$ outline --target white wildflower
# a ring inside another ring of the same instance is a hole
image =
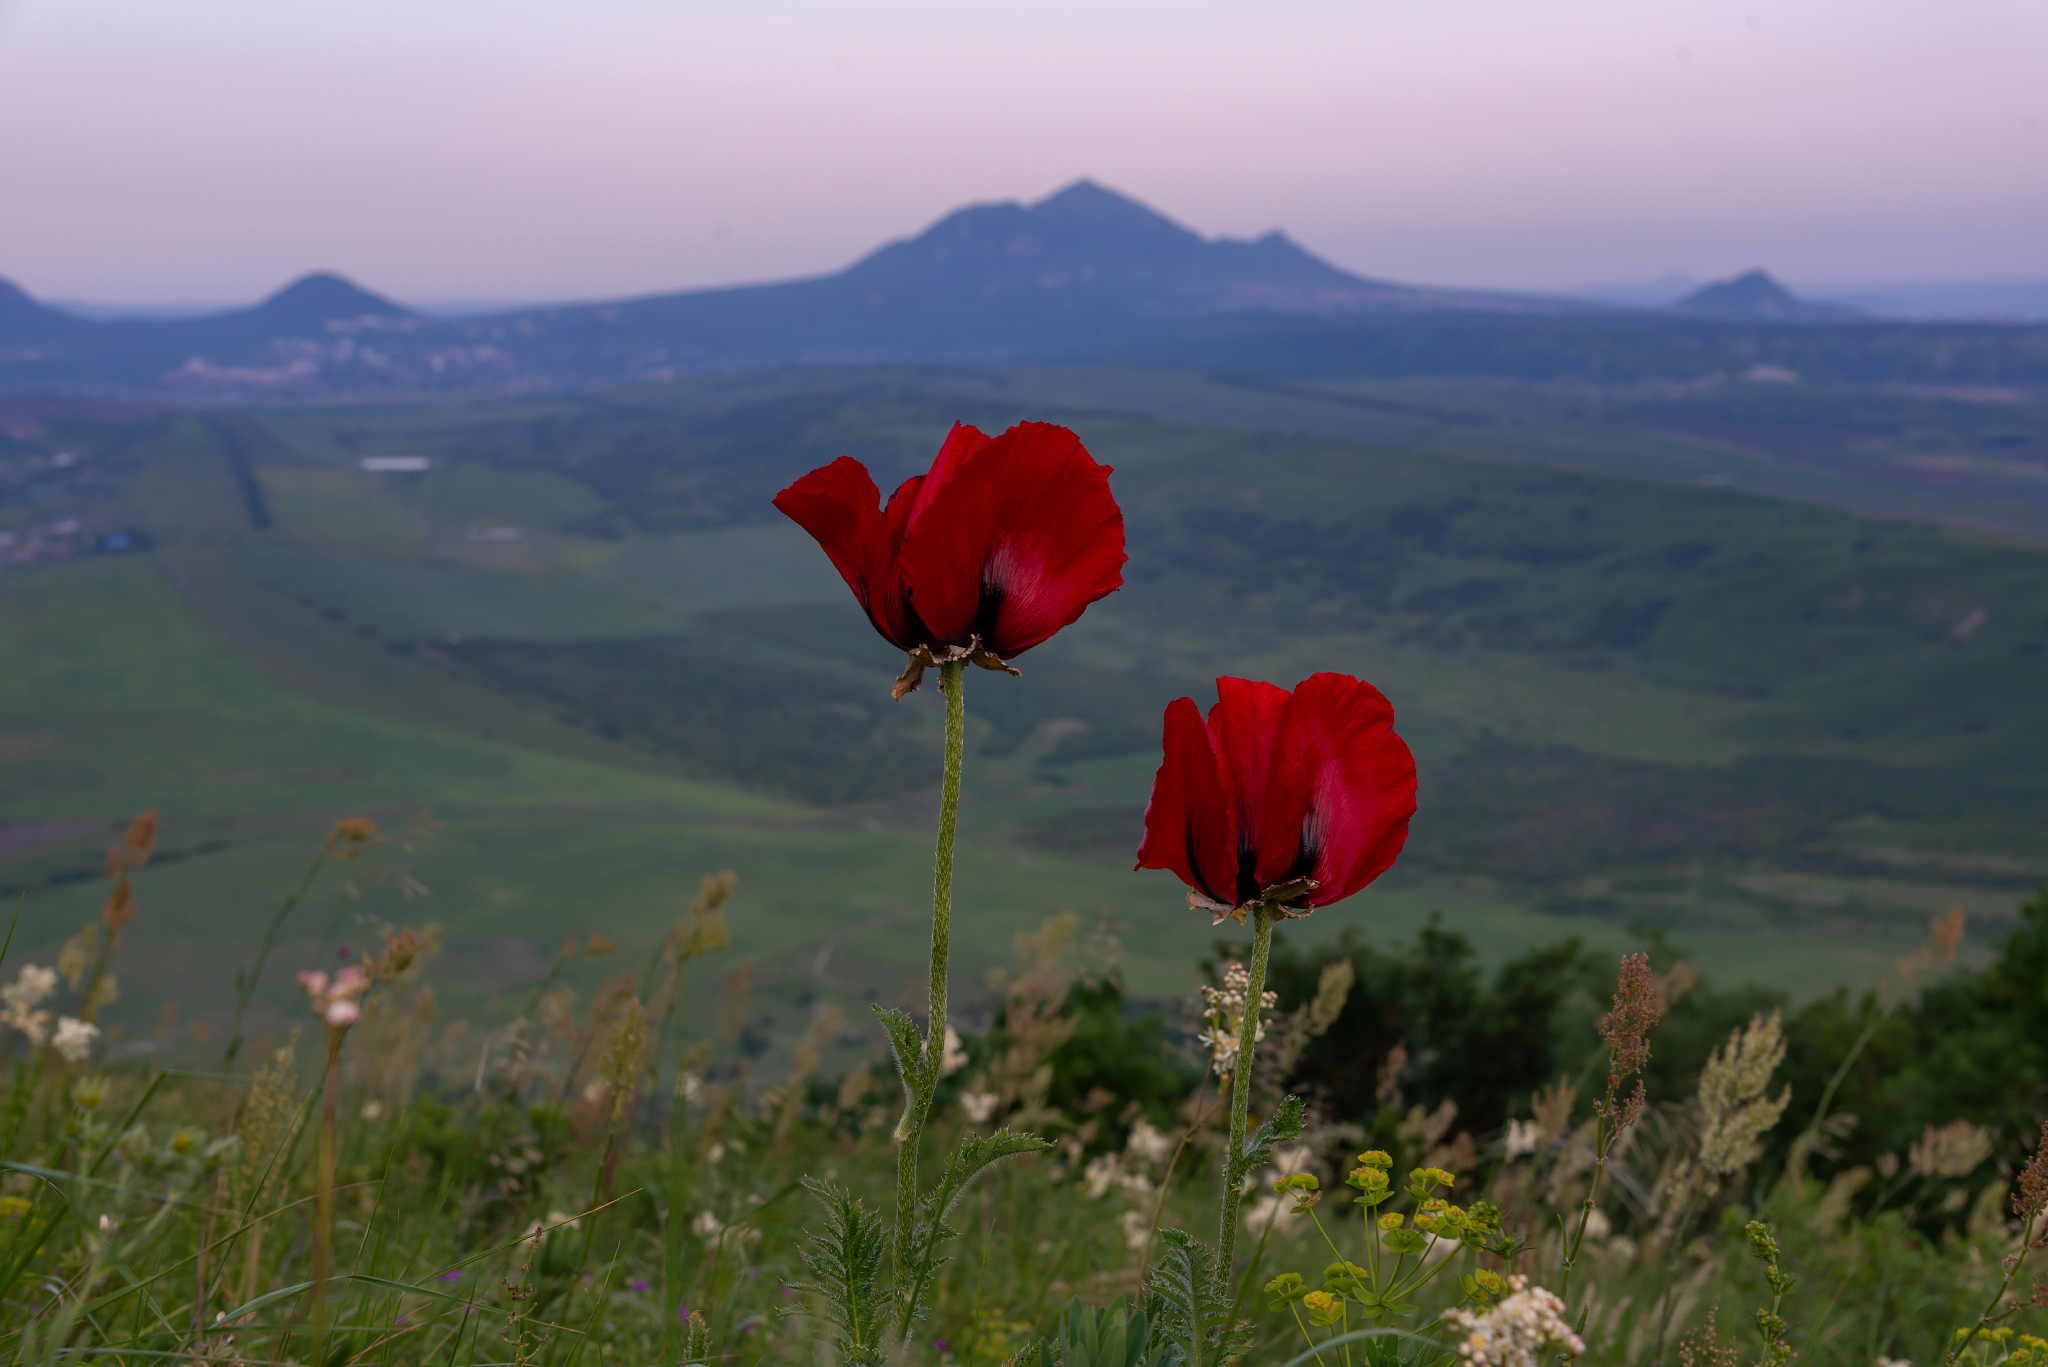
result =
[[[54,993],[58,977],[57,971],[27,963],[22,967],[13,983],[0,987],[0,1023],[25,1035],[32,1046],[39,1047],[46,1039],[51,1012],[33,1009]]]
[[[1442,1318],[1465,1332],[1457,1347],[1458,1354],[1473,1367],[1536,1367],[1553,1346],[1573,1356],[1585,1353],[1585,1344],[1563,1319],[1564,1304],[1556,1295],[1542,1288],[1529,1288],[1526,1276],[1514,1275],[1508,1279],[1513,1292],[1487,1311],[1454,1308],[1443,1312]]]
[[[1204,1019],[1208,1026],[1196,1037],[1209,1050],[1212,1067],[1220,1074],[1231,1072],[1239,1047],[1250,986],[1250,974],[1241,962],[1233,961],[1226,965],[1222,988],[1203,985],[1200,990],[1205,1002]],[[1254,1031],[1254,1042],[1262,1041],[1266,1032],[1266,1014],[1277,1006],[1278,992],[1267,991],[1261,994],[1258,1019]]]
[[[1127,1248],[1134,1250],[1141,1249],[1146,1245],[1150,1226],[1150,1219],[1144,1211],[1136,1209],[1124,1211],[1119,1218],[1119,1223],[1123,1228]]]
[[[1289,1176],[1309,1170],[1314,1158],[1314,1150],[1310,1145],[1302,1145],[1276,1147],[1272,1152],[1270,1162],[1272,1168],[1279,1176]]]
[[[76,1063],[84,1060],[90,1052],[93,1042],[101,1033],[98,1026],[70,1017],[60,1017],[51,1042],[56,1051],[67,1061]]]
[[[1152,1126],[1142,1116],[1133,1123],[1127,1139],[1127,1151],[1135,1155],[1142,1161],[1149,1164],[1157,1164],[1168,1158],[1176,1142],[1171,1135]]]
[[[1509,1159],[1536,1154],[1541,1144],[1542,1128],[1535,1120],[1511,1119],[1508,1123],[1504,1138],[1505,1153]]]
[[[38,1005],[54,993],[58,977],[56,970],[26,963],[20,970],[14,983],[0,987],[0,1004],[10,1011],[25,1011]]]
[[[1243,1208],[1242,1229],[1256,1232],[1261,1237],[1291,1238],[1313,1227],[1309,1221],[1288,1218],[1295,1211],[1296,1199],[1292,1194],[1281,1195],[1269,1192],[1258,1196]]]
[[[1962,1178],[1975,1171],[1992,1154],[1993,1146],[1989,1131],[1960,1118],[1943,1127],[1927,1126],[1921,1139],[1910,1146],[1908,1160],[1910,1170],[1923,1177]]]
[[[945,1029],[940,1066],[940,1077],[950,1076],[966,1065],[968,1058],[961,1038],[955,1029],[949,1024]]]
[[[980,1125],[985,1123],[994,1115],[1000,1096],[992,1091],[962,1093],[959,1099],[960,1108],[970,1124]]]
[[[684,1071],[678,1074],[675,1084],[675,1095],[687,1105],[695,1103],[702,1091],[704,1083],[702,1078],[694,1072]]]
[[[691,1225],[693,1233],[699,1238],[708,1241],[716,1238],[725,1228],[724,1223],[709,1210],[699,1213]]]
[[[1111,1186],[1119,1182],[1121,1175],[1117,1160],[1113,1155],[1103,1154],[1095,1158],[1087,1165],[1082,1174],[1088,1188],[1088,1196],[1091,1200],[1101,1198]]]
[[[360,1111],[360,1118],[367,1122],[374,1122],[382,1118],[384,1111],[382,1103],[374,1098],[365,1102]]]

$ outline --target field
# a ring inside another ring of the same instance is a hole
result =
[[[138,1032],[172,998],[185,1018],[219,1016],[234,966],[336,816],[371,814],[392,834],[346,900],[338,878],[287,929],[295,957],[398,921],[442,926],[444,1009],[487,1017],[512,1010],[566,935],[602,931],[633,947],[658,937],[707,871],[736,869],[735,952],[755,961],[761,1039],[790,1038],[818,1000],[864,1011],[916,992],[936,769],[937,699],[887,700],[893,660],[813,545],[766,505],[789,478],[840,453],[867,460],[885,489],[928,459],[949,422],[1066,421],[1112,466],[1131,532],[1128,585],[1006,678],[973,679],[956,962],[969,1016],[994,1004],[976,985],[1045,914],[1068,909],[1119,924],[1130,988],[1142,1000],[1185,999],[1211,936],[1166,875],[1129,873],[1164,702],[1229,672],[1290,682],[1320,668],[1362,674],[1386,691],[1421,762],[1423,801],[1408,853],[1388,879],[1295,932],[1307,944],[1352,927],[1385,944],[1440,918],[1494,962],[1568,934],[1619,947],[1653,923],[1723,982],[1754,981],[1795,996],[1873,979],[1949,905],[1967,911],[1973,960],[2048,870],[2037,833],[2047,812],[2048,576],[2047,416],[2031,400],[1758,384],[1676,393],[1444,381],[1254,382],[1161,371],[1023,368],[783,372],[526,400],[168,412],[48,407],[11,421],[10,457],[81,450],[103,481],[0,513],[13,526],[75,510],[133,533],[131,549],[0,569],[0,883],[24,896],[20,950],[44,957],[97,907],[96,864],[115,822],[159,807],[168,859],[144,874],[117,1019]],[[429,456],[425,474],[366,474],[362,456]]]

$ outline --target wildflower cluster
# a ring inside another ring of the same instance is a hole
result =
[[[1465,1334],[1457,1346],[1458,1355],[1473,1367],[1534,1367],[1552,1347],[1574,1356],[1585,1353],[1585,1343],[1563,1318],[1564,1304],[1556,1295],[1540,1287],[1529,1287],[1527,1278],[1517,1275],[1504,1279],[1508,1295],[1484,1311],[1455,1308],[1445,1311],[1442,1318]],[[1484,1274],[1497,1284],[1503,1280],[1491,1273]]]
[[[1232,961],[1225,966],[1221,988],[1204,984],[1200,989],[1205,1003],[1203,1015],[1205,1027],[1196,1037],[1209,1050],[1211,1066],[1219,1076],[1233,1073],[1243,1030],[1251,982],[1250,974],[1242,962]],[[1270,1013],[1278,1004],[1278,992],[1266,991],[1260,994],[1259,1017],[1255,1027],[1254,1043],[1265,1038]]]
[[[57,970],[26,963],[19,971],[15,981],[0,987],[0,1024],[19,1032],[26,1037],[31,1047],[40,1047],[47,1043],[66,1062],[84,1061],[101,1032],[98,1026],[86,1020],[66,1015],[58,1017],[53,1031],[50,1024],[52,1012],[39,1006],[54,994],[59,978]]]
[[[1955,1331],[1959,1361],[1968,1363],[1973,1367],[2048,1367],[2048,1339],[2018,1332],[2010,1326],[2001,1326],[1978,1333],[1974,1344],[1968,1343],[1969,1330],[1961,1329]]]
[[[331,977],[323,971],[313,970],[303,971],[297,975],[297,981],[308,997],[313,1010],[331,1029],[344,1030],[356,1023],[360,1016],[359,999],[372,983],[369,974],[359,966],[349,965],[340,969]]]
[[[27,963],[19,972],[15,982],[0,988],[0,1023],[27,1036],[32,1047],[40,1047],[47,1037],[50,1011],[33,1009],[54,994],[58,978],[55,970]]]
[[[1364,1265],[1344,1258],[1325,1267],[1321,1287],[1312,1291],[1301,1275],[1288,1272],[1266,1283],[1269,1310],[1293,1310],[1312,1349],[1318,1341],[1308,1332],[1312,1326],[1343,1333],[1354,1307],[1371,1324],[1416,1315],[1415,1294],[1452,1264],[1457,1251],[1511,1253],[1515,1246],[1499,1239],[1503,1222],[1501,1207],[1489,1200],[1477,1201],[1468,1209],[1453,1204],[1438,1192],[1454,1187],[1455,1175],[1439,1167],[1415,1167],[1400,1190],[1413,1202],[1412,1212],[1379,1209],[1394,1199],[1391,1154],[1373,1149],[1358,1155],[1359,1165],[1344,1179],[1355,1191],[1368,1238]],[[1292,1173],[1274,1182],[1275,1194],[1294,1197],[1296,1215],[1308,1214],[1329,1241],[1314,1210],[1321,1197],[1313,1174]],[[1497,1273],[1481,1269],[1458,1279],[1467,1300],[1485,1306],[1508,1289]]]

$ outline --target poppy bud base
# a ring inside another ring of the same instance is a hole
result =
[[[892,687],[892,698],[899,701],[918,688],[925,670],[957,663],[970,663],[987,670],[1004,672],[1013,677],[1021,677],[1021,670],[1008,664],[993,652],[983,648],[977,636],[967,647],[951,646],[938,649],[921,645],[910,649],[905,668]],[[947,690],[943,670],[940,687],[942,693]]]

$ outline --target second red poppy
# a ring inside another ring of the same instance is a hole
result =
[[[1108,486],[1109,467],[1097,464],[1071,430],[1050,424],[1021,422],[994,439],[965,424],[955,424],[929,472],[906,480],[881,508],[878,488],[864,465],[846,456],[811,472],[777,495],[774,505],[816,538],[855,595],[878,633],[911,656],[895,694],[899,697],[916,687],[923,668],[959,659],[997,670],[1078,618],[1088,605],[1121,586],[1125,544],[1122,514]]]
[[[1218,678],[1219,700],[1205,719],[1191,698],[1170,703],[1164,718],[1163,757],[1148,806],[1136,867],[1172,870],[1190,888],[1189,905],[1240,920],[1262,902],[1295,916],[1354,894],[1392,866],[1403,845],[1416,804],[1416,773],[1412,754],[1393,729],[1393,708],[1374,686],[1346,675],[1322,673],[1289,690],[1268,683]]]

